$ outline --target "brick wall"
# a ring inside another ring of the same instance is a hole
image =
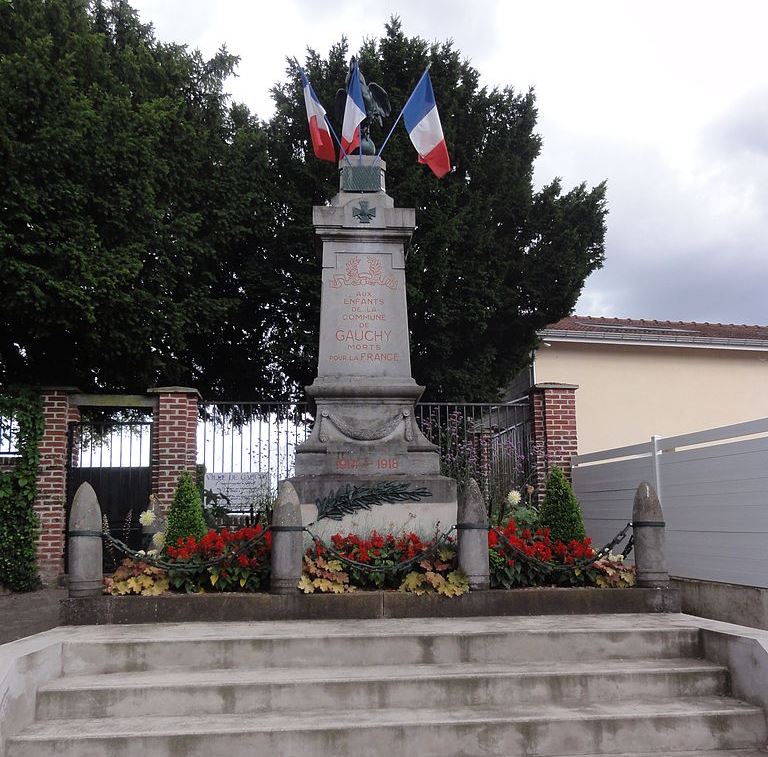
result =
[[[67,433],[69,423],[79,420],[79,410],[75,407],[70,407],[69,400],[70,389],[42,389],[44,429],[40,445],[40,464],[35,502],[35,510],[40,520],[41,529],[37,547],[40,576],[45,583],[51,583],[64,573],[64,555],[65,533]]]
[[[553,466],[561,467],[569,480],[571,476],[571,457],[577,454],[576,393],[577,385],[553,384],[538,384],[530,389],[529,398],[531,404],[532,430],[532,442],[535,453],[535,484],[539,501],[543,500],[544,488],[547,475]]]
[[[194,471],[196,463],[196,443],[199,394],[197,390],[185,387],[160,387],[148,391],[158,396],[158,405],[155,415],[153,425],[151,463],[152,467],[152,492],[157,498],[160,512],[164,513],[170,504],[178,481],[179,474],[184,470]]]

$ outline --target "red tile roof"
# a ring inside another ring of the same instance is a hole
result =
[[[573,337],[576,331],[593,336],[602,335],[610,335],[627,339],[649,339],[655,341],[671,340],[676,342],[723,341],[737,340],[744,341],[768,342],[768,326],[672,321],[644,320],[583,316],[573,315],[547,326],[541,336],[555,336],[554,332],[570,332]]]

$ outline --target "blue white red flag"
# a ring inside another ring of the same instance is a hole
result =
[[[426,70],[403,110],[403,115],[405,126],[411,140],[419,155],[419,162],[427,164],[436,176],[440,178],[450,171],[450,161],[435,101],[431,80]]]
[[[316,157],[322,160],[336,162],[336,153],[326,119],[326,112],[308,80],[303,69],[299,67],[302,83],[310,134],[314,152]]]
[[[361,90],[358,65],[356,60],[348,88],[342,128],[341,143],[343,151],[347,154],[351,153],[360,143],[360,123],[366,118],[366,112]]]

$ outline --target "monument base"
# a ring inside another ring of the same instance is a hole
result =
[[[455,480],[439,475],[396,475],[380,476],[318,475],[314,476],[299,476],[289,480],[296,490],[301,504],[303,526],[310,526],[311,532],[327,543],[335,533],[345,535],[351,533],[367,536],[373,529],[382,534],[391,533],[397,535],[413,532],[426,539],[448,530],[457,522],[457,493]],[[408,485],[410,490],[424,488],[432,495],[419,500],[373,505],[369,510],[361,509],[338,520],[324,518],[318,521],[316,502],[348,486],[371,486],[385,481]]]

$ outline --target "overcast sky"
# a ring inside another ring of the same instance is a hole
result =
[[[381,36],[385,22],[393,13],[401,17],[405,33],[439,41],[450,39],[480,72],[484,84],[536,90],[543,149],[535,168],[537,186],[560,175],[566,189],[585,180],[591,185],[607,178],[609,209],[605,267],[589,279],[575,311],[580,315],[768,324],[768,118],[767,3],[762,0],[577,0],[409,0],[362,0],[255,2],[251,0],[131,0],[145,22],[153,22],[159,39],[189,44],[210,57],[222,44],[241,58],[238,78],[229,81],[229,92],[264,119],[273,113],[268,88],[284,76],[286,55],[302,57],[308,46],[323,54],[345,33],[354,52],[364,38]]]

